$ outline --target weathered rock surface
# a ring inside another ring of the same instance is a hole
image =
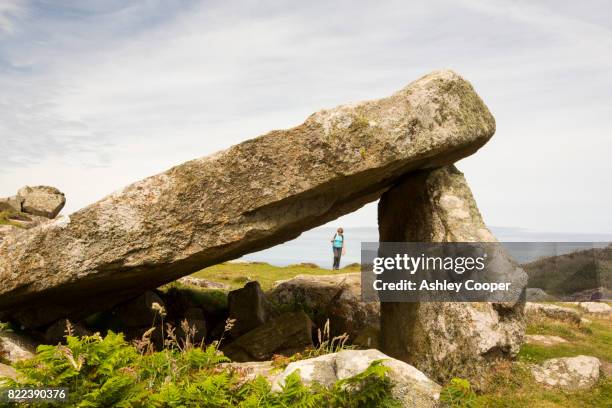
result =
[[[437,407],[440,393],[441,387],[430,379],[423,373],[407,363],[391,358],[377,350],[347,350],[310,359],[290,363],[283,372],[273,378],[273,390],[279,390],[288,376],[295,371],[299,369],[299,374],[305,384],[310,384],[315,382],[328,387],[337,381],[356,375],[364,371],[373,361],[384,360],[383,364],[389,368],[389,377],[393,383],[394,387],[392,392],[394,396],[400,400],[405,407]]]
[[[281,315],[254,329],[243,335],[224,348],[223,352],[233,360],[238,362],[270,359],[275,354],[279,354],[288,356],[313,346],[312,339],[312,323],[309,317],[303,312],[289,312]]]
[[[582,309],[588,313],[599,314],[608,314],[612,313],[612,308],[607,303],[599,302],[578,302],[578,304]]]
[[[254,281],[248,283],[242,288],[229,292],[228,297],[229,317],[235,320],[234,324],[230,331],[231,335],[236,338],[267,322],[270,316],[270,312],[271,308],[259,283]]]
[[[332,337],[347,333],[351,342],[356,339],[366,328],[379,328],[380,304],[376,302],[365,302],[361,300],[361,277],[359,273],[345,273],[347,274],[323,275],[299,275],[291,279],[276,282],[275,287],[267,294],[270,301],[278,305],[297,305],[311,311],[315,318],[315,324],[321,328],[329,318],[330,324],[330,332]]]
[[[525,306],[525,311],[528,318],[538,318],[539,316],[543,316],[552,319],[578,324],[581,322],[581,314],[576,310],[571,308],[545,303],[539,303],[527,302]]]
[[[177,280],[182,284],[194,286],[205,289],[212,289],[227,290],[230,288],[229,285],[200,278],[189,276],[185,276]]]
[[[73,336],[87,336],[93,333],[79,323],[66,322],[66,319],[60,319],[54,323],[49,326],[45,331],[44,336],[45,344],[52,344],[65,343],[65,338],[68,333],[68,323],[70,324],[71,332]]]
[[[28,337],[16,333],[8,332],[0,332],[0,357],[12,363],[32,358],[35,354],[36,348],[36,343]]]
[[[403,175],[421,169],[443,166],[473,153],[489,140],[495,129],[494,119],[469,83],[451,71],[441,71],[427,75],[387,98],[342,106],[313,114],[303,124],[287,130],[275,131],[237,145],[217,154],[183,163],[165,172],[135,183],[71,215],[32,229],[17,239],[8,236],[0,245],[0,318],[15,320],[27,326],[40,326],[66,316],[76,320],[88,314],[203,268],[293,239],[304,231],[325,223],[377,199]]]
[[[56,188],[48,186],[25,186],[19,190],[17,196],[22,199],[21,207],[21,211],[30,214],[44,217],[54,219],[64,206],[66,201],[64,194]]]
[[[581,355],[574,357],[557,358],[546,360],[540,365],[535,365],[531,367],[532,374],[537,382],[552,387],[558,387],[567,391],[572,391],[588,389],[594,386],[599,381],[601,362],[595,357]]]
[[[523,303],[490,303],[432,302],[410,303],[382,302],[381,307],[381,349],[387,354],[413,365],[437,381],[444,382],[455,376],[471,379],[477,386],[482,380],[488,366],[498,358],[514,358],[518,352],[523,339],[525,327],[523,312]],[[408,177],[383,195],[379,204],[379,230],[381,242],[492,242],[496,240],[486,228],[462,173],[453,166],[449,166]],[[528,278],[517,265],[508,258],[501,248],[490,262],[500,262],[509,273],[509,277],[524,287]]]
[[[551,346],[563,343],[567,343],[567,341],[561,337],[552,335],[525,335],[525,342],[528,343],[537,344],[547,346]]]

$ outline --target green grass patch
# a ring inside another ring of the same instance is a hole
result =
[[[5,210],[6,211],[0,211],[0,225],[9,225],[21,228],[23,228],[22,225],[10,219],[10,216],[14,214],[10,212]]]
[[[527,327],[527,334],[556,335],[565,339],[569,342],[550,346],[546,346],[534,344],[524,344],[519,354],[519,358],[523,361],[533,363],[539,363],[549,358],[566,357],[581,355],[587,355],[596,357],[606,361],[612,361],[612,323],[609,319],[593,317],[591,323],[580,326],[544,318],[537,321]]]
[[[255,280],[259,282],[264,291],[271,289],[277,280],[281,280],[290,279],[298,275],[304,274],[309,275],[324,275],[354,272],[359,272],[361,267],[357,264],[351,264],[346,267],[336,271],[319,267],[317,265],[309,263],[291,265],[284,267],[274,266],[267,263],[253,262],[249,263],[235,262],[228,262],[209,267],[195,273],[191,276],[229,285],[230,289],[235,289],[243,287],[246,282]]]

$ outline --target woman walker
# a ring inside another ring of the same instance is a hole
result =
[[[338,228],[336,233],[331,241],[333,250],[333,270],[338,270],[339,268],[341,256],[344,254],[344,241],[343,228]]]

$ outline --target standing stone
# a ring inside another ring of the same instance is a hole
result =
[[[9,235],[0,245],[0,319],[11,319],[33,328],[65,317],[78,321],[106,303],[112,305],[201,269],[294,239],[301,233],[351,212],[376,199],[401,177],[417,170],[446,165],[477,151],[494,133],[495,121],[470,84],[451,71],[440,71],[425,76],[387,98],[345,105],[313,114],[302,124],[290,129],[274,131],[210,156],[189,161],[164,172],[137,182],[70,215],[25,232],[16,240]]]
[[[442,384],[453,377],[469,378],[478,385],[483,378],[488,364],[499,358],[513,358],[518,353],[524,334],[523,304],[442,302],[400,303],[383,302],[381,306],[381,339],[383,352],[411,364]],[[483,222],[463,175],[453,165],[435,170],[424,171],[407,178],[382,196],[379,205],[379,229],[381,242],[492,242],[496,240]],[[496,261],[507,263],[509,268],[518,268],[502,253],[496,254]],[[513,270],[519,283],[526,284],[527,278],[521,269]]]
[[[313,346],[312,339],[312,323],[309,317],[303,311],[291,312],[283,314],[252,330],[240,337],[223,349],[223,352],[234,361],[244,362],[242,361],[265,360],[269,359],[275,354],[279,354],[289,356]]]
[[[261,287],[257,281],[249,282],[242,288],[228,292],[228,298],[229,318],[235,319],[234,325],[230,331],[231,335],[235,338],[263,324],[268,320],[271,308]]]

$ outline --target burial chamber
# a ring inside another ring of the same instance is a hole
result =
[[[6,238],[0,245],[0,320],[11,320],[29,328],[38,328],[65,317],[76,320],[205,267],[273,246],[296,237],[302,232],[323,224],[377,199],[402,179],[420,170],[443,167],[475,152],[489,140],[495,131],[495,120],[470,84],[452,71],[437,71],[422,77],[389,97],[322,110],[308,117],[305,122],[291,129],[273,131],[215,154],[183,163],[164,172],[134,183],[76,212]]]

